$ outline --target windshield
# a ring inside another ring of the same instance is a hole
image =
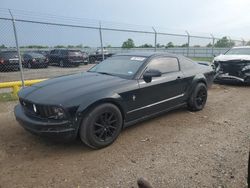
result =
[[[146,59],[145,57],[129,56],[114,56],[103,61],[95,66],[88,71],[91,72],[95,72],[103,74],[107,74],[114,75],[126,78],[133,78],[133,77],[145,61]]]
[[[43,55],[39,53],[29,53],[28,55],[32,56],[34,58],[45,58],[44,55]]]
[[[234,48],[230,49],[227,53],[226,51],[226,55],[250,55],[250,48]]]

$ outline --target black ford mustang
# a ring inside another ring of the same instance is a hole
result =
[[[76,138],[78,134],[82,141],[87,145],[93,148],[101,148],[109,145],[115,140],[123,128],[145,119],[156,115],[182,106],[187,105],[190,110],[197,111],[203,109],[207,98],[207,88],[212,84],[213,78],[213,71],[212,67],[205,63],[198,63],[184,57],[163,53],[130,53],[124,54],[116,55],[103,61],[84,73],[77,74],[59,77],[45,81],[23,89],[19,93],[20,104],[15,107],[15,115],[20,124],[27,130],[36,134],[58,138],[69,139]]]

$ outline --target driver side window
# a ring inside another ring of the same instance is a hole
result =
[[[179,71],[179,64],[177,58],[171,57],[159,57],[161,58],[156,58],[149,62],[148,67],[147,65],[147,70],[152,69],[159,70],[162,74],[166,73],[175,72]]]

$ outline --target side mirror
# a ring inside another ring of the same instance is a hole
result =
[[[160,77],[162,74],[159,70],[151,69],[147,70],[143,75],[143,80],[148,83],[152,81],[152,77]]]

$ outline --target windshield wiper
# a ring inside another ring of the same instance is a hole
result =
[[[97,73],[106,75],[110,75],[113,76],[113,74],[105,72],[95,72]]]

